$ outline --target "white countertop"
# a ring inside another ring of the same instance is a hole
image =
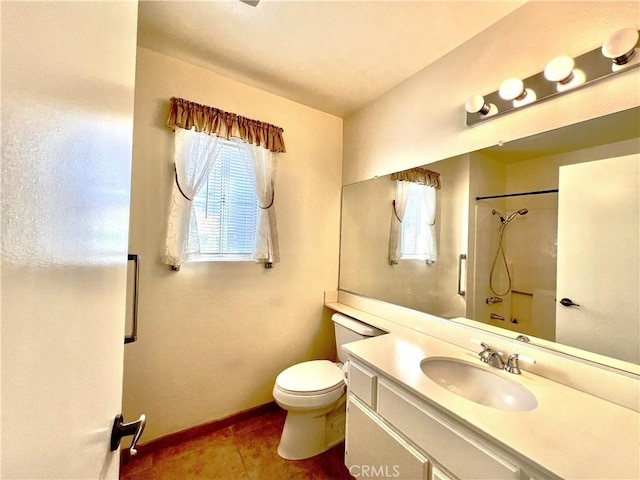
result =
[[[394,325],[379,325],[382,329],[386,327],[393,333],[349,344],[345,348],[351,355],[375,368],[429,403],[436,406],[467,426],[490,437],[500,446],[516,456],[538,465],[562,478],[598,480],[624,478],[640,480],[640,413],[530,373],[521,365],[522,375],[514,375],[482,364],[475,353],[430,336]],[[446,356],[468,361],[521,384],[536,396],[539,405],[533,410],[526,412],[505,411],[481,405],[457,395],[431,381],[421,370],[420,364],[423,359],[435,356]]]

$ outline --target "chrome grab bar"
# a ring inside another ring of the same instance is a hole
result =
[[[462,296],[465,296],[466,292],[462,285],[462,265],[463,259],[466,263],[467,258],[467,254],[460,254],[459,256],[458,269],[458,294]]]
[[[128,254],[128,261],[134,261],[134,273],[133,296],[132,323],[132,330],[130,335],[125,335],[124,342],[126,344],[134,342],[137,340],[138,312],[138,304],[139,282],[139,255],[135,254]]]

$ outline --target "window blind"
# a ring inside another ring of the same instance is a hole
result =
[[[255,191],[255,182],[251,167],[240,153],[238,147],[229,141],[223,145],[220,154],[211,170],[206,183],[194,199],[194,207],[202,256],[209,256],[250,259],[254,248],[258,210],[258,206]]]

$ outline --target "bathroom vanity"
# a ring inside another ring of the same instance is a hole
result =
[[[328,302],[327,306],[356,317],[390,333],[382,336],[346,345],[349,356],[345,463],[354,477],[361,478],[400,478],[437,480],[460,479],[589,479],[640,478],[640,415],[633,389],[638,389],[638,378],[629,378],[625,388],[630,388],[631,408],[532,372],[528,364],[520,363],[521,374],[510,373],[480,362],[477,354],[483,349],[470,341],[474,336],[508,354],[523,353],[533,356],[527,345],[516,351],[520,342],[505,345],[485,332],[464,328],[455,333],[456,340],[437,338],[437,327],[433,336],[406,326],[411,321],[409,312],[406,321],[397,323],[337,302]],[[501,389],[506,385],[517,386],[515,395],[502,395],[504,403],[485,405],[482,395],[467,398],[452,386],[429,377],[425,365],[434,359],[446,366],[448,362],[483,371],[480,377],[487,375],[492,389]],[[562,358],[540,352],[535,366],[541,374],[552,369],[560,376],[571,377]],[[551,361],[556,357],[556,365],[540,365]],[[611,385],[616,388],[615,373]],[[526,392],[521,398],[517,392]]]
[[[392,381],[378,371],[367,369],[352,359],[349,371],[350,378],[360,379],[349,392],[347,411],[347,444],[345,462],[353,474],[363,476],[443,480],[454,478],[521,479],[521,471],[526,473],[526,478],[550,478],[549,474],[515,458],[488,438],[482,436],[413,394],[406,388]]]

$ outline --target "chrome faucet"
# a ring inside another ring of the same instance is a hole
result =
[[[491,348],[486,344],[482,342],[481,345],[483,349],[478,355],[481,361],[488,364],[493,367],[500,369],[504,369],[505,365],[504,361],[502,359],[502,353],[496,351]]]
[[[521,371],[519,367],[519,360],[523,361],[530,364],[534,364],[537,362],[533,358],[519,354],[513,354],[509,356],[507,363],[504,368],[507,372],[515,374],[521,374]]]

